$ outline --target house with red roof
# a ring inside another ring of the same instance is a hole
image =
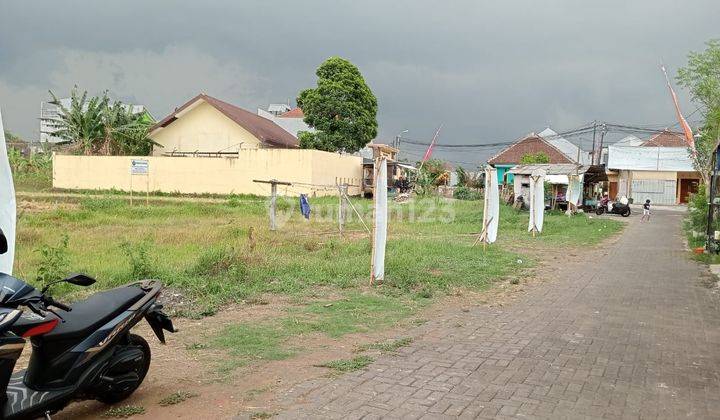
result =
[[[499,183],[507,182],[512,183],[513,175],[509,172],[513,167],[521,163],[523,156],[541,153],[549,157],[549,164],[568,164],[577,163],[584,165],[590,165],[590,156],[588,152],[582,150],[549,128],[547,128],[538,134],[531,133],[511,144],[489,159],[487,163],[497,169]]]
[[[670,205],[687,203],[691,194],[696,193],[701,182],[700,173],[695,170],[687,142],[683,134],[667,130],[663,130],[644,140],[633,138],[628,141],[624,139],[608,147],[608,155],[607,172],[609,181],[608,190],[611,199],[624,196],[633,199],[637,204],[649,199],[653,204]]]
[[[257,114],[262,117],[268,119],[284,129],[297,138],[299,137],[299,133],[304,131],[311,132],[315,131],[304,122],[304,114],[301,108],[297,107],[293,108],[284,104],[270,104],[267,110],[259,108],[258,107]]]
[[[275,122],[234,105],[205,94],[200,94],[191,99],[154,125],[149,132],[149,137],[158,145],[154,147],[153,155],[164,155],[168,156],[194,154],[198,155],[211,154],[234,153],[241,149],[276,148],[299,148],[297,138]]]

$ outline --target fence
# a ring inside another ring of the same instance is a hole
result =
[[[291,195],[302,193],[319,196],[337,195],[336,184],[349,184],[348,194],[359,195],[362,175],[362,158],[313,150],[281,149],[247,149],[232,157],[173,157],[151,156],[136,157],[124,156],[78,156],[57,154],[53,156],[53,187],[63,189],[103,190],[114,189],[125,191],[157,191],[171,193],[204,194],[241,194],[270,195],[270,185],[253,183],[253,179],[275,179],[292,182],[291,186],[278,187],[278,194]],[[147,161],[147,170],[130,172],[134,161]]]

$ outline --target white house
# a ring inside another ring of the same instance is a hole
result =
[[[612,145],[608,147],[609,193],[611,199],[623,196],[631,198],[637,203],[650,199],[652,203],[670,205],[686,203],[690,194],[697,192],[701,177],[694,167],[684,139],[681,134],[664,131],[638,144],[636,138]]]
[[[287,105],[283,104],[270,104],[267,111],[259,108],[257,110],[258,115],[273,122],[297,138],[298,138],[300,131],[314,132],[315,130],[308,126],[304,121],[304,114],[299,107],[291,108]]]

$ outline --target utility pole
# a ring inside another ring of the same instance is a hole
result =
[[[598,164],[601,164],[604,139],[605,133],[606,135],[607,129],[606,124],[602,124],[601,135],[600,135],[598,159],[597,160]]]
[[[393,144],[393,147],[398,150],[397,151],[396,160],[399,160],[399,151],[402,135],[408,132],[410,130],[406,129],[396,135],[395,140]]]
[[[596,153],[597,155],[596,146],[596,134],[597,122],[595,119],[593,122],[593,137],[592,156],[591,163],[592,165],[596,165]]]
[[[253,182],[260,183],[267,183],[271,184],[271,196],[269,214],[270,212],[270,230],[274,232],[277,228],[276,221],[276,209],[277,189],[277,185],[291,186],[292,184],[289,182],[278,181],[274,179],[270,180],[253,180]]]

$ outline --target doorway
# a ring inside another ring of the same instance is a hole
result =
[[[618,182],[612,181],[610,182],[609,183],[609,199],[615,201],[618,193]]]
[[[684,204],[688,203],[690,195],[698,192],[699,183],[699,179],[680,179],[680,200],[679,198],[680,203]]]

